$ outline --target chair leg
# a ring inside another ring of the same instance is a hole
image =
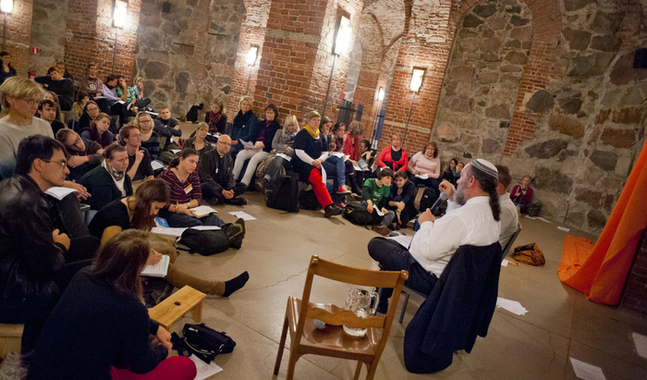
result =
[[[360,361],[358,361],[354,377],[354,380],[358,380],[361,372],[362,364],[364,364]]]
[[[286,315],[280,340],[274,371],[274,375],[278,375],[284,349],[285,345],[288,327],[288,320],[287,315]]]
[[[374,377],[376,372],[377,366],[377,361],[375,361],[371,363],[367,363],[367,367],[368,371],[366,378],[366,380],[373,380]]]
[[[402,324],[403,319],[404,315],[405,314],[409,299],[410,296],[409,293],[405,293],[404,291],[401,292],[405,295],[402,308],[399,319],[399,323]]]
[[[299,359],[299,355],[298,355],[291,350],[290,353],[289,359],[288,370],[286,378],[286,380],[293,380],[295,370],[295,366],[298,359]]]

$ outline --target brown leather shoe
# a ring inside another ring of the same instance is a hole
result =
[[[386,225],[382,224],[378,225],[374,225],[373,227],[373,230],[377,232],[381,235],[384,236],[388,236],[391,231]]]

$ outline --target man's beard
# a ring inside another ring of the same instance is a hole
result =
[[[463,188],[459,186],[454,196],[455,202],[462,206],[463,205],[466,203],[465,197],[465,193]]]

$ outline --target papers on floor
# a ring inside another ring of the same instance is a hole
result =
[[[637,333],[632,333],[632,337],[634,341],[635,347],[638,354],[640,356],[644,358],[647,358],[647,336],[642,335]]]
[[[164,168],[164,164],[160,161],[158,160],[154,160],[151,162],[151,166],[153,170],[157,170],[162,169]]]
[[[212,208],[213,207],[203,205],[201,206],[196,207],[189,209],[199,218],[206,216],[212,213],[217,213],[217,211]]]
[[[498,297],[496,306],[504,309],[508,311],[517,315],[524,315],[528,312],[518,301],[509,300],[504,298]]]
[[[224,370],[213,362],[213,361],[209,364],[207,364],[200,359],[196,355],[192,355],[188,357],[196,364],[197,374],[194,380],[203,380],[211,376]]]
[[[398,236],[389,237],[387,238],[395,241],[404,247],[408,249],[410,245],[412,238],[412,236],[400,235]]]
[[[44,193],[60,200],[61,200],[68,195],[73,192],[78,191],[75,189],[63,187],[53,187],[49,189]]]
[[[422,174],[424,175],[417,174],[419,175],[415,175],[415,177],[420,179],[424,180],[428,179],[428,174]]]
[[[154,277],[165,277],[167,274],[170,261],[170,257],[167,255],[163,255],[161,260],[155,265],[147,265],[142,272],[141,275],[145,276]]]
[[[229,212],[229,214],[233,215],[246,221],[250,220],[254,220],[258,219],[245,212],[241,211],[236,211],[234,212]]]
[[[538,218],[536,217],[532,217],[528,215],[525,215],[525,217],[532,220],[536,220]]]
[[[559,226],[558,225],[557,229],[562,231],[569,232],[570,230],[570,229],[565,227]]]
[[[501,263],[501,266],[506,267],[509,265],[518,266],[520,266],[520,264],[514,261],[506,260],[508,259],[503,259]]]
[[[184,227],[178,228],[162,227],[152,227],[151,232],[160,234],[176,236],[181,236],[183,232],[188,228]]]
[[[291,161],[291,157],[283,153],[277,153],[276,155],[277,157],[281,157],[287,161]]]
[[[542,217],[538,217],[536,218],[544,222],[548,223],[552,223],[552,222]]]
[[[190,227],[191,229],[203,231],[208,230],[220,230],[221,228],[217,226],[199,225],[201,226],[196,226]]]
[[[509,262],[507,259],[503,259],[501,263],[501,266],[506,267],[507,267],[507,266]]]
[[[578,360],[577,359],[569,358],[573,367],[576,376],[581,379],[588,380],[606,380],[601,368]]]

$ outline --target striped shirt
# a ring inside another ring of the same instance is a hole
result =
[[[158,178],[163,180],[169,185],[170,191],[170,200],[171,204],[176,204],[178,203],[182,204],[187,203],[194,199],[201,201],[202,196],[198,172],[195,171],[190,174],[184,182],[180,182],[176,175],[169,168],[160,174]]]

